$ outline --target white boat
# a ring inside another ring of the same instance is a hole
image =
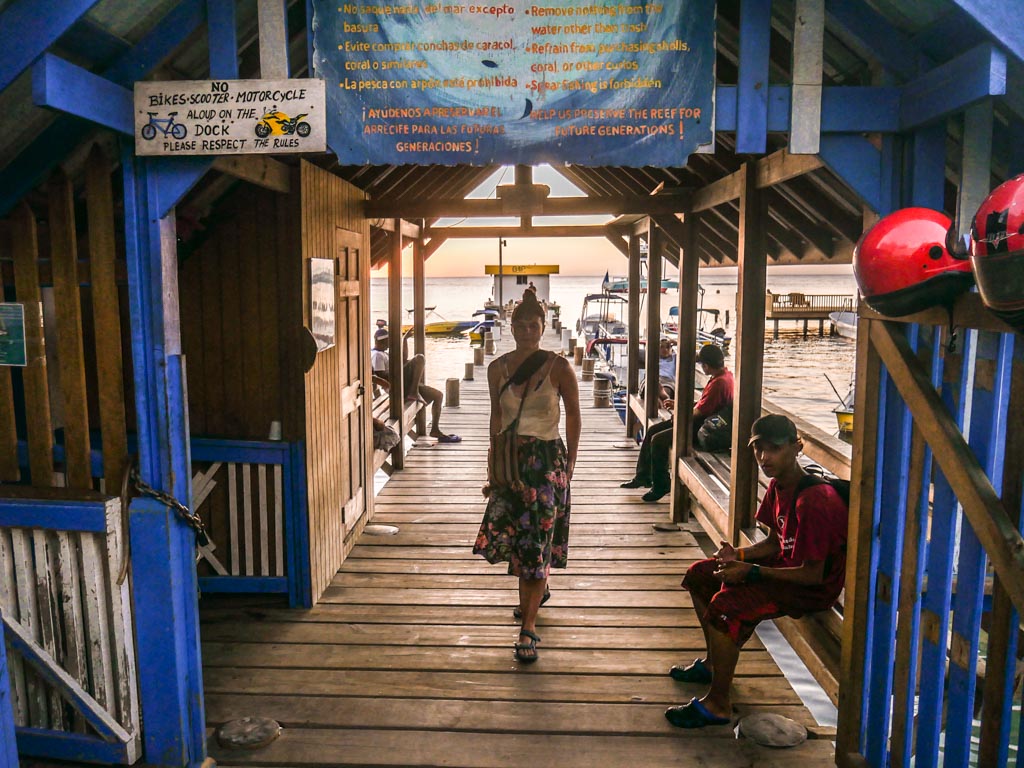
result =
[[[855,339],[857,334],[857,313],[850,311],[843,311],[839,312],[833,312],[828,315],[831,322],[834,334],[847,338]]]

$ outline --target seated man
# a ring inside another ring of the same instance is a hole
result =
[[[671,485],[670,464],[674,419],[669,419],[649,429],[641,446],[634,477],[619,486],[625,488],[651,487],[650,491],[644,494],[643,501],[656,502],[669,493]],[[710,416],[732,406],[734,381],[732,373],[725,368],[723,351],[718,347],[709,343],[699,350],[697,357],[705,374],[710,376],[693,410],[693,433],[695,437],[703,421]],[[664,399],[667,395],[662,388],[662,407],[669,407],[673,401]]]
[[[670,676],[677,681],[711,685],[704,697],[667,709],[666,718],[676,727],[689,728],[730,724],[732,712],[730,690],[740,650],[759,622],[784,615],[796,617],[831,608],[842,590],[845,577],[848,508],[838,493],[827,481],[811,481],[796,460],[803,446],[792,421],[783,415],[766,415],[753,423],[749,444],[762,471],[771,479],[756,519],[769,529],[767,538],[747,548],[735,548],[724,541],[712,559],[701,560],[689,568],[681,585],[689,591],[705,637],[707,655],[686,667],[671,667]]]
[[[415,355],[403,365],[403,385],[406,400],[422,402],[431,406],[432,427],[428,435],[436,438],[439,443],[456,443],[461,441],[461,436],[442,433],[439,424],[444,394],[439,390],[422,383],[425,361],[423,355]],[[389,334],[387,328],[380,328],[374,334],[374,346],[371,352],[371,366],[374,384],[386,392],[390,389],[390,369],[388,348],[389,342]]]

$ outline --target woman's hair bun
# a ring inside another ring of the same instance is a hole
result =
[[[523,295],[522,302],[525,304],[533,303],[534,304],[539,304],[536,292],[530,289],[526,289]]]

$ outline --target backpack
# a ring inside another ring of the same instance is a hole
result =
[[[843,504],[849,507],[850,491],[850,481],[817,473],[813,471],[805,475],[800,479],[793,497],[793,503],[792,511],[795,511],[796,501],[801,492],[808,488],[818,485],[825,484],[829,484],[835,489]]]
[[[699,428],[696,438],[697,446],[702,450],[709,452],[731,452],[732,434],[731,422],[732,418],[731,407],[728,407],[713,415],[706,418]]]

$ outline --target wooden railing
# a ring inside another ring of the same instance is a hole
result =
[[[768,294],[766,304],[766,318],[770,319],[787,317],[794,318],[808,318],[813,319],[827,316],[830,312],[853,311],[853,298],[847,295],[820,295],[792,292],[787,294]]]

